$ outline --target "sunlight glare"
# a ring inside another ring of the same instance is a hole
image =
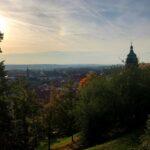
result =
[[[0,16],[0,30],[1,32],[5,32],[7,27],[6,19],[2,16]]]

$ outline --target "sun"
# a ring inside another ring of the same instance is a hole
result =
[[[0,30],[1,32],[5,32],[7,27],[6,19],[2,16],[0,14]]]

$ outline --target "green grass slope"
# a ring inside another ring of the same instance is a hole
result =
[[[76,149],[78,145],[76,144],[79,140],[79,135],[77,134],[75,135],[74,136],[74,143],[72,143],[71,137],[67,137],[58,139],[53,143],[51,145],[51,150],[69,150]],[[37,150],[47,150],[48,148],[47,141],[46,140],[42,142],[41,142]]]
[[[119,137],[116,139],[106,142],[102,144],[91,147],[86,149],[87,150],[138,150],[139,144],[139,138],[141,134],[141,130],[137,130],[139,131],[134,131],[133,133],[127,134],[121,137]],[[77,134],[74,136],[75,142],[73,143],[72,144],[71,137],[68,137],[59,139],[53,143],[51,145],[51,149],[54,150],[75,150],[80,149],[78,144],[79,140],[79,135]],[[41,142],[40,146],[39,146],[38,150],[46,150],[48,149],[46,140],[45,142]]]

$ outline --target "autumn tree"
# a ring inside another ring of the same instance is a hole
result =
[[[76,96],[76,90],[74,86],[71,82],[69,82],[63,86],[59,89],[55,87],[52,86],[51,89],[51,94],[49,102],[44,106],[45,110],[45,125],[48,141],[48,147],[50,150],[50,143],[52,142],[53,138],[60,137],[68,136],[72,136],[72,142],[74,142],[73,134],[76,132],[75,119],[74,111]]]

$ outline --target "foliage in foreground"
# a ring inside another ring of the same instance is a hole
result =
[[[51,149],[54,150],[61,150],[72,149],[70,148],[75,149],[77,149],[79,145],[78,144],[79,138],[79,134],[75,134],[74,137],[74,142],[72,142],[72,137],[67,137],[59,138],[51,143]],[[46,143],[49,143],[45,140],[43,141],[42,141],[37,149],[40,150],[44,150],[48,149],[48,144]]]
[[[108,139],[116,137],[123,133],[132,129],[137,128],[144,125],[147,116],[150,112],[150,100],[149,102],[150,96],[149,92],[150,90],[150,69],[131,68],[129,69],[125,69],[118,73],[107,76],[98,76],[89,81],[89,83],[84,87],[80,89],[80,93],[79,97],[80,99],[77,105],[76,112],[78,122],[82,133],[82,137],[83,143],[87,145],[91,145],[98,142],[102,142]]]
[[[146,125],[146,127],[145,134],[141,136],[141,144],[140,149],[143,150],[149,150],[150,148],[150,115],[149,115]]]
[[[88,79],[83,81],[78,90],[74,89],[74,85],[69,83],[63,87],[60,90],[53,88],[49,102],[42,107],[37,101],[35,92],[30,87],[27,82],[19,80],[13,83],[8,83],[5,77],[4,65],[2,61],[0,65],[0,131],[1,135],[0,140],[0,149],[27,149],[31,150],[36,148],[43,139],[48,141],[49,149],[53,139],[66,136],[72,136],[76,131],[82,133],[81,136],[82,142],[86,145],[91,145],[99,142],[103,142],[111,138],[114,138],[127,131],[143,126],[148,114],[150,114],[150,93],[149,95],[150,87],[150,69],[146,68],[142,69],[136,68],[122,70],[121,72],[101,76],[93,75],[88,76]],[[142,145],[145,149],[145,144],[149,139],[149,122],[147,128],[145,135],[142,138]],[[73,141],[73,136],[72,137],[72,143]]]
[[[27,83],[20,80],[17,81],[13,83],[8,83],[5,76],[6,76],[5,69],[3,62],[1,62],[0,65],[0,135],[1,133],[0,140],[0,149],[4,150],[15,149],[28,149],[30,150],[35,148],[38,144],[42,136],[41,134],[41,130],[40,113],[40,107],[38,103],[36,101],[36,96],[33,90],[29,89],[28,85]]]

